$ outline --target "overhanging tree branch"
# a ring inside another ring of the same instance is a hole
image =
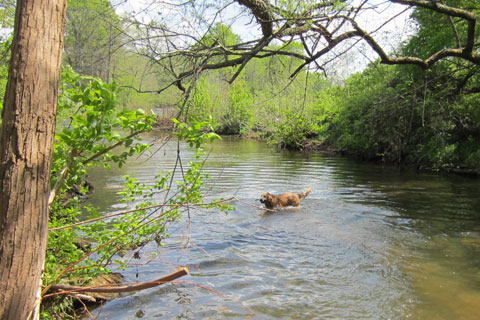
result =
[[[318,70],[324,70],[326,64],[339,55],[336,51],[341,43],[350,49],[359,42],[365,42],[384,64],[412,64],[427,69],[443,59],[458,58],[480,66],[480,56],[476,42],[478,36],[476,28],[478,17],[474,11],[450,6],[437,1],[415,0],[389,0],[389,2],[405,6],[405,10],[398,12],[375,30],[369,30],[362,25],[361,14],[376,7],[363,0],[357,7],[345,1],[325,1],[289,9],[280,2],[265,0],[233,0],[248,9],[262,29],[262,36],[257,39],[241,44],[228,45],[216,43],[210,46],[198,45],[199,40],[187,49],[168,52],[162,55],[149,43],[155,60],[160,64],[162,60],[183,57],[189,62],[176,66],[184,70],[174,71],[172,65],[169,71],[175,77],[166,87],[174,85],[185,91],[182,82],[198,72],[198,67],[203,71],[237,67],[229,83],[233,82],[249,62],[254,58],[263,58],[279,55],[291,56],[299,61],[301,65],[291,74],[292,78],[312,62]],[[382,44],[376,39],[375,34],[394,18],[410,9],[419,7],[443,15],[449,20],[454,32],[454,47],[444,47],[426,57],[410,55],[393,55],[387,52]],[[297,41],[303,45],[304,52],[284,50],[275,47],[276,41],[286,42]],[[164,31],[165,35],[180,34],[173,31]],[[201,63],[190,62],[209,56]],[[173,44],[169,37],[168,44]],[[349,50],[342,47],[342,51]],[[462,34],[459,30],[465,30]],[[208,25],[212,26],[211,20]]]

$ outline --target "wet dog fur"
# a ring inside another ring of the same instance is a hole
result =
[[[263,193],[260,198],[260,202],[264,204],[267,209],[272,209],[280,207],[285,207],[289,206],[298,207],[300,204],[301,199],[305,198],[311,192],[311,188],[309,188],[305,191],[300,193],[294,193],[290,192],[277,195],[266,192]]]

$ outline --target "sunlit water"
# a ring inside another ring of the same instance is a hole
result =
[[[131,259],[133,265],[123,272],[127,281],[148,281],[175,270],[177,265],[188,265],[192,275],[181,278],[179,284],[162,286],[128,295],[107,303],[92,314],[99,319],[132,319],[141,316],[146,319],[257,319],[480,319],[480,180],[466,177],[417,172],[386,166],[356,162],[339,156],[317,153],[280,152],[260,142],[227,138],[213,145],[205,169],[210,175],[205,189],[212,195],[228,197],[235,195],[243,202],[235,202],[236,209],[227,215],[221,213],[195,212],[170,228],[171,236],[162,248],[153,243],[143,248],[140,260]],[[132,174],[148,184],[157,173],[174,168],[176,142],[170,142],[148,161],[143,157],[132,162],[121,170],[113,170],[105,175],[95,171],[90,176],[96,188],[91,200],[107,213],[122,210],[115,192],[120,191],[123,174]],[[310,186],[312,191],[299,208],[283,210],[273,214],[264,214],[250,204],[259,206],[258,197],[264,191],[274,192],[301,191]],[[188,149],[181,152],[183,163],[193,156]]]

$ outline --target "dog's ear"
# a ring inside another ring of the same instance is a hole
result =
[[[273,198],[273,196],[269,193],[267,193],[267,198],[269,202],[272,202]]]

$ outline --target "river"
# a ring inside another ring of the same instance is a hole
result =
[[[182,283],[165,285],[120,297],[95,310],[92,315],[98,319],[132,319],[140,317],[147,319],[442,319],[480,319],[480,179],[440,174],[358,162],[333,154],[279,151],[259,141],[224,138],[207,149],[210,156],[204,168],[209,174],[205,187],[209,194],[227,197],[235,195],[241,200],[234,203],[235,209],[228,214],[198,211],[171,226],[163,248],[151,243],[142,249],[140,260],[123,272],[126,281],[145,281],[157,278],[176,269],[176,265],[188,265],[192,274],[180,279]],[[122,174],[132,174],[148,184],[154,175],[174,167],[177,142],[170,142],[148,159],[143,157],[129,162],[127,166],[107,172],[95,170],[89,174],[95,188],[91,201],[106,213],[122,210],[116,194],[121,188]],[[311,186],[312,192],[299,207],[266,214],[249,204],[261,205],[257,200],[263,191],[278,193],[291,191],[299,192]],[[185,147],[181,154],[184,163],[193,156],[192,151]]]

